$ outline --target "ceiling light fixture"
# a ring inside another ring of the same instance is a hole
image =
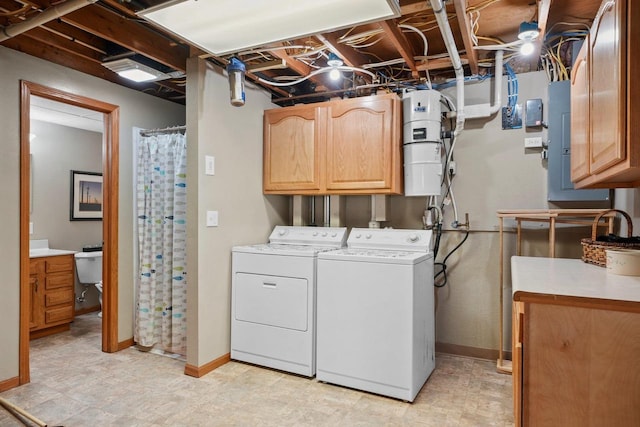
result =
[[[171,78],[172,76],[164,73],[146,65],[140,63],[129,58],[126,58],[102,63],[103,66],[119,74],[120,76],[136,82],[143,82],[156,81]]]
[[[329,53],[328,57],[327,64],[331,69],[329,73],[330,80],[336,81],[338,80],[343,76],[339,69],[344,64],[342,60],[337,55],[333,53]]]
[[[143,18],[171,32],[210,53],[218,56],[238,52],[249,48],[324,32],[332,31],[360,24],[400,17],[400,8],[398,0],[320,0],[272,0],[268,1],[226,0],[207,1],[203,0],[175,0],[138,12]]]
[[[533,53],[535,49],[533,42],[539,36],[540,32],[537,21],[533,21],[529,22],[521,22],[519,29],[518,39],[524,41],[520,49],[520,53],[525,56]]]

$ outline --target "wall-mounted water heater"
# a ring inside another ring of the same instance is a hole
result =
[[[405,196],[434,196],[441,195],[442,176],[443,172],[442,159],[442,145],[441,114],[440,93],[434,90],[419,90],[404,93],[403,100],[403,119],[404,123],[403,136],[404,162],[404,174]]]

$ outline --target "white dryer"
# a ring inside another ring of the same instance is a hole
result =
[[[348,248],[318,254],[317,337],[317,367],[316,378],[321,381],[346,386],[412,402],[435,367],[435,330],[433,268],[433,257],[430,251],[431,231],[422,230],[372,229],[353,228],[348,239]]]
[[[233,247],[232,256],[231,358],[310,377],[315,375],[316,315],[316,266],[318,253],[344,247],[346,240],[346,228],[328,227],[275,226],[267,244]]]

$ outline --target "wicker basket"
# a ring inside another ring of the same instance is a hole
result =
[[[595,217],[592,227],[592,233],[591,238],[583,238],[581,241],[583,252],[582,260],[587,263],[589,263],[606,268],[606,249],[640,249],[640,243],[628,243],[610,242],[596,241],[598,223],[603,216],[611,212],[616,212],[621,214],[626,219],[627,223],[628,237],[632,237],[633,227],[631,218],[627,213],[621,210],[611,209],[602,212]]]

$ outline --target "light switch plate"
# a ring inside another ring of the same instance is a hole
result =
[[[205,174],[208,175],[215,175],[215,157],[206,155],[205,158]]]
[[[206,214],[206,226],[209,227],[217,227],[218,225],[218,211],[207,211]]]

